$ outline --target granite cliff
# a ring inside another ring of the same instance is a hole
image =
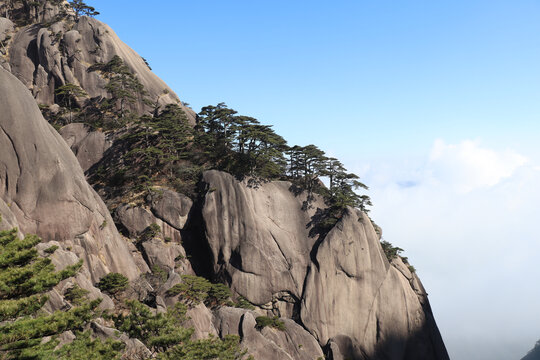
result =
[[[194,124],[197,116],[182,103],[168,86],[150,71],[144,60],[120,40],[108,26],[93,18],[75,15],[66,2],[41,0],[32,6],[26,1],[17,2],[0,22],[0,113],[0,229],[18,227],[23,234],[34,233],[42,238],[41,248],[55,243],[59,248],[51,257],[58,269],[83,260],[83,268],[74,279],[66,280],[53,289],[46,310],[51,311],[65,307],[66,282],[75,282],[90,292],[90,298],[105,298],[101,306],[113,310],[121,305],[121,300],[100,291],[95,284],[108,273],[121,273],[131,282],[123,297],[142,301],[159,314],[183,299],[172,289],[196,275],[228,286],[232,299],[247,306],[233,307],[231,302],[219,305],[202,302],[189,307],[187,326],[194,328],[194,338],[239,336],[241,345],[257,359],[426,359],[449,359],[425,291],[415,272],[398,256],[388,258],[380,244],[380,233],[365,212],[347,206],[331,227],[321,232],[318,217],[329,207],[323,196],[298,189],[288,180],[253,182],[249,176],[240,178],[220,170],[204,170],[195,182],[196,190],[186,194],[162,182],[149,190],[121,191],[102,178],[114,176],[106,170],[127,166],[123,156],[132,152],[124,139],[134,130],[132,123],[107,131],[82,122],[66,124],[57,131],[42,117],[52,109],[67,123],[68,115],[60,112],[58,89],[67,84],[77,84],[87,95],[74,98],[81,110],[87,101],[108,99],[107,78],[90,69],[95,64],[107,64],[117,55],[144,88],[146,95],[137,97],[127,105],[134,114],[149,115],[174,103],[187,114],[187,123]],[[138,348],[137,357],[124,353],[124,358],[150,358],[150,351],[125,335],[123,341],[129,349]],[[257,320],[259,316],[276,317],[282,322],[281,331],[269,326],[261,327]],[[94,321],[93,336],[111,336],[115,332]],[[0,7],[7,6],[7,1],[0,1]]]

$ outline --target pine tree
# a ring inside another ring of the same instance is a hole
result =
[[[48,299],[46,292],[50,290],[61,281],[75,275],[82,265],[82,261],[56,272],[49,257],[40,257],[35,247],[41,240],[36,236],[27,236],[23,239],[19,238],[17,229],[0,232],[0,358],[11,359],[64,359],[77,357],[66,357],[62,355],[62,350],[55,350],[58,343],[55,339],[56,335],[69,330],[81,330],[95,315],[94,311],[99,304],[100,300],[86,302],[81,306],[72,308],[67,311],[59,311],[49,315],[39,311]],[[110,359],[115,357],[99,357],[100,351],[106,348],[109,355],[117,351],[112,348],[113,343],[103,344],[83,338],[78,339],[77,345],[94,343],[95,354],[91,348],[86,349],[85,354],[94,354],[94,359]],[[43,337],[51,337],[46,342]],[[54,246],[52,250],[46,253],[54,253]]]
[[[77,98],[89,95],[85,91],[77,85],[70,83],[65,84],[56,89],[55,94],[60,97],[62,102],[66,105],[69,111],[69,123],[72,123],[73,101],[77,101]]]
[[[147,306],[136,301],[127,301],[126,303],[130,311],[129,314],[120,314],[113,317],[117,329],[124,332],[133,338],[139,339],[155,354],[157,359],[168,360],[205,360],[209,359],[224,360],[239,360],[246,359],[246,352],[240,345],[238,336],[229,335],[222,339],[210,336],[208,339],[191,340],[194,329],[182,327],[182,323],[186,321],[186,306],[179,302],[173,307],[168,309],[167,313],[154,313]],[[254,360],[251,356],[246,360]]]
[[[104,78],[108,80],[105,90],[111,95],[110,101],[103,101],[103,110],[107,111],[116,108],[118,111],[117,115],[122,119],[127,115],[127,105],[134,103],[139,96],[143,102],[146,101],[146,92],[143,85],[119,56],[115,55],[108,63],[97,63],[89,67],[87,71],[90,72],[99,71]]]
[[[75,12],[76,18],[77,21],[81,15],[83,15],[92,17],[100,14],[100,13],[96,11],[94,7],[90,6],[89,6],[81,0],[74,0],[69,2]]]

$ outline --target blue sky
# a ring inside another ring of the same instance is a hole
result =
[[[126,43],[146,58],[156,73],[198,112],[201,106],[223,102],[242,113],[271,125],[292,144],[315,144],[340,159],[369,185],[374,202],[373,217],[383,227],[386,239],[405,249],[428,289],[438,323],[453,360],[520,359],[540,336],[539,313],[540,289],[535,289],[540,273],[533,255],[540,251],[540,240],[535,224],[540,193],[535,186],[540,183],[540,70],[540,2],[536,1],[303,1],[184,1],[88,0],[102,14],[97,18],[109,24]]]
[[[538,124],[539,72],[534,70],[540,59],[540,39],[539,4],[535,1],[400,1],[256,1],[203,1],[189,2],[155,1],[150,8],[147,1],[92,1],[103,14],[100,19],[111,24],[119,35],[149,61],[154,70],[176,90],[181,98],[197,108],[222,101],[241,112],[272,124],[292,142],[305,143],[317,141],[321,133],[329,135],[325,142],[337,151],[349,152],[347,143],[356,143],[362,153],[379,155],[412,146],[408,137],[414,137],[416,146],[423,146],[442,134],[457,140],[463,136],[500,135],[510,120],[517,128],[511,129],[510,135],[519,137],[524,129]],[[381,133],[387,141],[381,143]]]

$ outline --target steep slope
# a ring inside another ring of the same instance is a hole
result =
[[[181,300],[181,296],[168,294],[168,290],[185,281],[181,276],[197,274],[229,285],[235,301],[245,299],[251,310],[201,303],[187,311],[196,337],[239,335],[242,343],[257,359],[318,359],[325,355],[330,359],[404,359],[449,359],[420,280],[398,257],[389,262],[381,247],[378,236],[369,217],[360,211],[349,207],[332,228],[322,230],[319,224],[327,206],[323,198],[294,188],[289,181],[250,182],[248,177],[241,181],[226,172],[214,170],[204,172],[198,183],[198,191],[192,199],[159,183],[149,190],[139,190],[136,198],[118,196],[113,209],[108,209],[86,181],[83,170],[90,175],[100,170],[107,175],[108,168],[94,165],[114,163],[124,167],[120,139],[133,130],[132,124],[107,133],[76,122],[59,129],[64,139],[42,118],[37,103],[58,108],[57,88],[69,83],[78,85],[89,95],[85,100],[108,97],[106,78],[88,68],[119,56],[145,88],[152,106],[140,96],[129,106],[139,114],[149,114],[160,106],[181,103],[171,89],[152,73],[142,58],[121,41],[107,25],[87,16],[76,19],[64,2],[37,1],[39,11],[26,9],[27,0],[13,12],[11,20],[0,18],[0,37],[3,66],[14,74],[0,69],[0,198],[1,228],[19,227],[24,233],[35,233],[61,247],[54,260],[58,266],[84,259],[85,270],[77,280],[95,296],[105,296],[92,286],[104,275],[111,272],[124,273],[132,282],[126,296],[145,301],[159,313]],[[284,324],[284,331],[258,326],[256,316],[279,316]],[[151,272],[158,279],[151,286],[141,274]],[[114,223],[118,224],[126,238],[120,236]],[[194,113],[182,107],[194,121]],[[107,298],[107,307],[114,307],[112,300]],[[58,304],[63,302],[61,295],[57,294]]]
[[[55,240],[73,247],[73,251],[84,260],[93,280],[97,281],[100,277],[111,271],[123,273],[131,279],[138,278],[140,271],[133,260],[127,246],[118,234],[107,208],[99,197],[88,184],[77,160],[63,139],[43,118],[34,99],[23,84],[5,70],[0,69],[0,146],[2,153],[0,160],[0,212],[11,225],[17,225],[23,233],[35,233],[47,241]]]
[[[253,188],[225,173],[210,170],[204,174],[203,181],[208,189],[202,209],[202,220],[215,274],[230,281],[232,290],[270,313],[284,317],[294,318],[316,338],[321,346],[331,347],[334,358],[369,359],[449,359],[445,347],[432,315],[426,294],[418,278],[397,257],[391,265],[384,254],[370,219],[360,211],[349,208],[344,216],[324,238],[313,231],[318,207],[324,207],[323,202],[313,202],[310,209],[305,209],[305,196],[295,196],[290,190],[291,184],[287,182],[272,182]]]
[[[104,97],[108,94],[105,89],[106,81],[98,72],[87,72],[90,66],[97,63],[107,63],[116,55],[120,57],[143,85],[149,101],[163,106],[172,103],[182,105],[177,95],[158,77],[150,69],[144,59],[119,39],[112,29],[98,20],[88,17],[82,17],[75,21],[71,11],[65,10],[70,8],[66,1],[56,4],[41,0],[39,2],[49,10],[43,11],[47,16],[22,27],[15,28],[11,20],[0,17],[0,41],[7,36],[11,38],[3,48],[8,48],[3,66],[14,74],[30,89],[38,104],[53,105],[56,99],[55,90],[59,87],[68,83],[76,84],[86,91],[89,98]],[[139,98],[132,106],[135,111],[140,113],[153,108]],[[184,108],[189,115],[194,116],[190,109]]]
[[[525,356],[520,360],[535,360],[540,359],[540,341],[535,344],[534,348],[529,351],[526,356]]]

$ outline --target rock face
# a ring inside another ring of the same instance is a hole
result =
[[[390,264],[383,253],[378,237],[369,218],[358,210],[350,209],[325,237],[310,237],[310,225],[316,209],[306,209],[302,196],[296,196],[289,190],[290,184],[286,182],[274,182],[251,188],[227,174],[209,170],[202,176],[208,190],[202,210],[203,223],[216,274],[223,274],[230,279],[231,288],[254,304],[263,305],[275,313],[282,309],[275,300],[285,293],[292,297],[290,312],[280,315],[295,318],[311,333],[321,346],[329,345],[335,358],[366,359],[448,359],[447,353],[433,318],[426,295],[417,277],[401,263]]]
[[[359,358],[366,355],[370,358],[415,359],[424,357],[440,359],[444,358],[445,351],[438,346],[429,346],[435,342],[443,345],[438,332],[433,333],[431,319],[426,318],[425,308],[421,302],[427,300],[423,291],[411,285],[410,280],[395,267],[389,264],[378,242],[378,238],[368,217],[363,213],[349,209],[345,216],[330,232],[322,242],[317,250],[316,263],[312,264],[306,280],[305,292],[302,301],[301,319],[304,324],[322,344],[337,336],[347,336],[351,341],[353,351],[345,354],[345,357]]]
[[[82,168],[85,172],[100,160],[103,156],[106,150],[110,148],[112,144],[106,138],[105,133],[98,131],[92,131],[87,125],[80,123],[73,123],[67,125],[60,129],[59,133],[74,153]]]
[[[47,241],[53,240],[73,244],[73,250],[84,260],[94,281],[110,271],[120,272],[132,279],[137,278],[140,272],[134,262],[126,245],[119,235],[106,206],[86,181],[77,160],[64,141],[52,127],[43,119],[35,101],[23,84],[5,70],[0,69],[0,148],[2,152],[0,159],[0,197],[3,203],[0,208],[4,208],[3,217],[12,222],[15,220],[23,233],[35,233]]]
[[[166,189],[159,192],[154,193],[150,195],[151,209],[154,214],[168,224],[178,230],[183,229],[188,219],[188,216],[193,204],[192,200],[186,196]]]
[[[149,98],[157,105],[182,104],[164,82],[152,73],[143,59],[120,40],[108,26],[92,18],[77,19],[65,9],[65,2],[50,3],[43,0],[35,2],[33,11],[26,9],[28,1],[22,0],[12,20],[0,17],[0,65],[14,74],[0,69],[0,230],[19,227],[23,233],[36,233],[45,241],[37,247],[42,254],[52,244],[60,247],[51,257],[58,270],[83,258],[85,266],[75,278],[63,281],[51,291],[47,311],[64,308],[66,303],[61,294],[75,282],[90,292],[90,298],[104,297],[102,308],[114,308],[114,301],[93,286],[107,272],[120,272],[132,280],[129,292],[140,300],[152,298],[156,311],[163,311],[179,299],[166,295],[166,290],[183,280],[181,275],[198,273],[227,283],[236,297],[240,295],[256,306],[256,311],[222,306],[212,310],[201,304],[188,312],[196,337],[239,335],[242,343],[256,359],[314,360],[319,358],[361,360],[447,360],[448,356],[431,311],[425,290],[417,276],[398,258],[388,262],[371,221],[363,212],[350,208],[331,230],[323,231],[317,226],[326,204],[320,199],[295,192],[290,182],[250,183],[218,171],[205,171],[200,184],[203,191],[195,202],[183,195],[167,189],[155,190],[142,201],[116,204],[114,221],[104,203],[86,181],[83,170],[90,173],[99,161],[115,152],[109,140],[129,132],[129,126],[117,133],[104,133],[80,124],[68,124],[58,133],[44,121],[36,103],[57,107],[54,90],[67,83],[79,85],[92,98],[106,96],[106,81],[98,73],[86,71],[92,64],[107,62],[118,54],[144,86]],[[286,326],[284,332],[271,328],[256,329],[257,315],[279,316]],[[133,353],[148,354],[149,350],[135,340],[119,335]],[[118,337],[114,330],[96,322],[91,325],[95,333],[105,338]],[[141,115],[151,108],[140,98],[130,107]],[[161,280],[157,286],[139,275],[151,269]],[[159,226],[159,234],[145,238],[145,231],[152,223]],[[33,18],[33,25],[21,25],[22,15]],[[127,241],[116,230],[115,220],[124,235],[131,239]],[[194,113],[184,108],[193,122]]]
[[[296,197],[289,189],[291,184],[287,182],[272,182],[263,184],[258,188],[250,188],[245,182],[239,182],[231,175],[216,171],[204,172],[203,180],[207,185],[208,190],[202,211],[206,236],[211,252],[215,273],[224,273],[231,278],[231,288],[255,304],[261,305],[271,302],[274,296],[283,291],[289,292],[295,299],[300,299],[303,289],[303,285],[310,260],[310,253],[317,239],[309,236],[309,223],[314,213],[314,209],[300,212],[305,196]]]
[[[526,356],[525,356],[520,360],[536,360],[540,359],[540,339],[535,345],[533,349],[528,352]]]
[[[295,322],[289,319],[282,319],[286,329],[282,331],[269,327],[266,327],[259,331],[256,327],[255,313],[243,309],[229,308],[222,308],[217,310],[214,316],[214,325],[217,332],[220,336],[233,335],[241,335],[241,344],[257,359],[313,360],[325,358],[321,348],[314,338],[302,327]]]

